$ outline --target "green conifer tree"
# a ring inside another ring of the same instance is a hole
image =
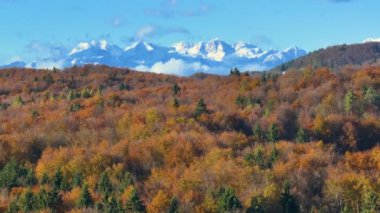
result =
[[[34,171],[33,169],[29,169],[25,178],[25,185],[29,186],[33,186],[37,184],[37,177],[36,179]]]
[[[247,213],[263,213],[267,212],[266,207],[265,198],[262,196],[256,196],[252,198],[251,203],[249,207],[246,212]]]
[[[0,172],[0,188],[5,188],[10,189],[21,185],[21,181],[20,180],[26,176],[27,170],[23,167],[18,164],[15,160],[10,160],[3,168]]]
[[[281,195],[281,204],[283,208],[283,212],[286,213],[295,213],[299,212],[299,208],[297,204],[296,199],[290,193],[290,184],[287,180],[284,185],[284,187],[283,191]]]
[[[304,129],[302,128],[300,128],[297,133],[296,138],[296,142],[299,143],[303,143],[307,142],[307,136]]]
[[[168,208],[168,213],[178,213],[178,202],[177,198],[172,198],[170,202],[169,209]]]
[[[75,175],[73,177],[73,187],[81,187],[83,183],[83,178],[82,174],[78,172],[79,173],[75,173]]]
[[[19,108],[17,107],[21,107],[25,104],[24,103],[23,99],[19,96],[18,96],[13,100],[11,105],[13,106],[11,107]]]
[[[178,100],[175,96],[173,99],[173,104],[171,105],[175,108],[178,108],[180,105]]]
[[[41,210],[45,209],[49,207],[49,194],[44,188],[42,189],[37,193],[35,197],[36,209]]]
[[[125,172],[124,176],[121,181],[120,186],[120,192],[124,192],[124,190],[128,188],[130,185],[134,184],[131,173],[129,172]]]
[[[254,127],[253,126],[253,131],[254,139],[258,141],[259,142],[263,141],[264,137],[264,134],[262,129],[259,123],[256,123]]]
[[[347,114],[351,115],[354,101],[355,97],[352,91],[351,90],[347,92],[344,99],[344,107]]]
[[[106,199],[104,203],[104,212],[107,213],[120,213],[124,212],[121,202],[118,200],[117,199],[114,194],[113,194],[106,198]]]
[[[35,204],[34,199],[34,195],[30,188],[26,190],[26,191],[21,194],[19,202],[20,209],[22,209],[22,211],[27,213],[33,211],[34,209]]]
[[[361,208],[361,213],[374,213],[379,211],[380,210],[380,206],[377,205],[378,197],[373,191],[368,191],[370,192],[366,192],[364,195]]]
[[[134,189],[131,194],[129,198],[126,203],[126,208],[127,212],[146,212],[146,208],[142,201],[140,199],[136,190]]]
[[[18,198],[16,199],[11,201],[8,206],[6,213],[18,213],[20,212],[20,208],[18,204],[18,200],[19,202]]]
[[[195,117],[198,117],[203,114],[208,112],[208,110],[203,98],[201,99],[200,99],[197,105],[195,112]]]
[[[173,94],[174,96],[178,95],[178,94],[181,90],[181,89],[177,83],[174,83],[173,87],[172,88]]]
[[[86,208],[93,207],[94,203],[90,192],[89,191],[87,184],[84,184],[81,190],[80,196],[78,201],[77,202],[77,206],[80,208]]]
[[[40,184],[45,185],[45,184],[49,184],[50,180],[48,175],[45,171],[45,173],[43,173],[43,175],[41,179]]]
[[[267,137],[269,142],[277,142],[279,139],[279,129],[276,123],[272,123],[269,128],[268,131]]]
[[[242,206],[241,202],[237,197],[235,194],[234,190],[230,188],[226,188],[222,187],[214,194],[214,196],[216,200],[216,204],[218,208],[218,212],[232,212],[242,208]]]
[[[61,170],[62,169],[57,169],[53,177],[52,182],[53,188],[60,189],[62,189],[64,177],[63,178],[63,174]]]
[[[69,100],[70,101],[75,99],[75,95],[73,90],[71,89],[70,88],[68,95],[67,96],[67,100]]]
[[[108,197],[112,192],[113,190],[112,185],[106,172],[103,172],[101,175],[99,180],[97,184],[97,191],[101,193],[104,197]]]

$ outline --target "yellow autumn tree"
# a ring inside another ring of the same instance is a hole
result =
[[[148,207],[148,212],[152,213],[156,213],[167,212],[168,209],[170,204],[170,198],[163,190],[159,190],[157,194],[155,196],[150,203]]]

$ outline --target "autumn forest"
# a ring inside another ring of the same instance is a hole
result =
[[[0,76],[0,212],[150,212],[154,213],[199,212],[358,212],[372,213],[380,211],[380,66],[347,67],[332,71],[327,68],[308,68],[289,70],[285,72],[266,72],[247,75],[234,69],[229,76],[219,76],[200,74],[187,77],[147,73],[124,69],[88,65],[60,70],[2,69]]]

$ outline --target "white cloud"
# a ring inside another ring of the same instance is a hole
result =
[[[363,43],[374,42],[380,42],[380,38],[368,38],[364,40]]]
[[[124,22],[122,18],[120,17],[114,17],[111,21],[110,23],[112,27],[120,27],[124,25]]]
[[[34,68],[33,66],[35,66],[35,68],[41,69],[46,69],[59,68],[59,69],[63,68],[64,60],[53,61],[51,60],[47,60],[45,61],[40,61],[35,63],[29,64],[26,66],[30,68]]]
[[[186,29],[181,27],[167,27],[151,25],[147,25],[142,27],[136,32],[135,37],[135,39],[139,40],[143,40],[149,38],[161,37],[166,35],[173,34],[179,34],[188,35],[192,34]]]
[[[9,64],[14,62],[21,61],[23,60],[21,56],[16,55],[14,56],[13,56],[6,61],[6,64]]]
[[[260,65],[261,64],[250,64],[246,65],[240,68],[242,72],[243,71],[261,71],[268,70],[268,67]]]
[[[144,37],[149,37],[151,35],[155,33],[156,29],[154,26],[148,25],[146,26],[145,26],[139,29],[136,34],[137,39],[141,39],[139,40],[146,38]]]
[[[150,67],[143,65],[136,67],[135,69],[143,71],[147,71],[156,73],[171,74],[179,75],[183,76],[186,75],[190,75],[199,72],[209,72],[211,68],[206,65],[201,64],[200,62],[188,63],[180,59],[173,59],[173,58],[166,62],[157,62]]]

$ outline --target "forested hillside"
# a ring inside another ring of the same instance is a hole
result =
[[[101,66],[73,67],[63,71],[53,70],[7,69],[0,72],[0,212],[192,212],[378,212],[380,203],[380,119],[380,67],[372,66],[332,71],[326,68],[294,70],[282,75],[268,73],[252,76],[235,74],[228,76],[202,76],[185,78],[138,72]]]
[[[366,43],[349,45],[340,45],[329,47],[315,51],[303,57],[294,60],[285,64],[279,66],[274,70],[280,70],[282,71],[290,69],[299,69],[307,67],[312,67],[314,70],[315,68],[328,67],[334,70],[338,70],[346,66],[355,66],[359,67],[363,65],[379,65],[380,59],[380,42],[370,42]]]

